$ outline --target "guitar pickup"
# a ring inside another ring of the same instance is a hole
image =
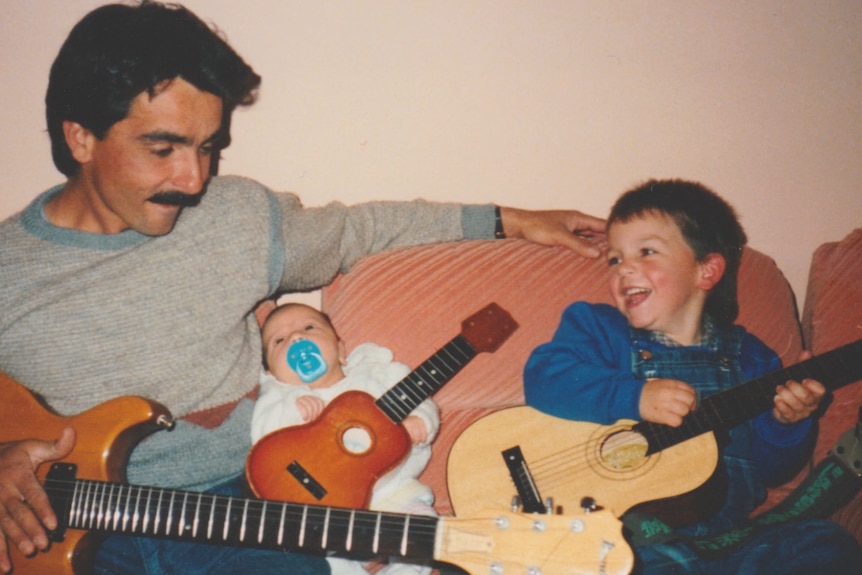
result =
[[[295,460],[287,466],[286,470],[318,501],[323,499],[327,493],[326,489],[309,473]]]

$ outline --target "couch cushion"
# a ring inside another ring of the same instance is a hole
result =
[[[606,281],[607,262],[582,258],[563,248],[549,248],[514,239],[449,243],[394,250],[361,260],[348,274],[341,275],[323,293],[323,304],[349,349],[369,340],[392,349],[396,359],[414,368],[459,333],[462,320],[492,301],[509,311],[521,327],[493,354],[481,354],[434,396],[444,416],[440,434],[434,445],[433,456],[421,479],[435,490],[437,508],[442,514],[451,512],[445,474],[446,459],[452,442],[467,425],[483,414],[508,406],[523,404],[522,371],[528,355],[538,345],[550,339],[565,307],[575,300],[610,302]],[[740,322],[778,352],[786,363],[794,363],[801,349],[801,337],[791,290],[772,259],[753,249],[745,249],[740,276]]]
[[[822,245],[813,253],[803,315],[803,329],[808,347],[815,354],[820,354],[862,338],[862,227],[849,234],[839,242],[830,242]],[[862,379],[835,391],[831,402],[820,421],[820,428],[814,456],[816,461],[820,461],[834,446],[841,434],[853,428],[857,420],[862,399]],[[837,520],[851,529],[862,542],[862,495],[836,515]]]

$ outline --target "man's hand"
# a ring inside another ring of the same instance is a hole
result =
[[[804,379],[801,383],[796,381],[789,381],[782,385],[777,386],[774,401],[773,415],[777,421],[786,424],[796,423],[812,415],[818,408],[826,392],[825,388],[820,382],[813,379]],[[803,361],[811,357],[811,352],[803,351],[798,360]]]
[[[693,387],[682,381],[671,379],[650,379],[644,385],[639,402],[639,409],[641,417],[646,421],[677,427],[681,425],[684,417],[695,409],[697,400],[696,392]]]
[[[25,556],[47,548],[49,542],[44,528],[53,529],[57,527],[57,519],[50,505],[47,495],[35,475],[35,471],[41,463],[61,459],[70,453],[75,443],[75,436],[73,428],[66,428],[56,441],[29,440],[0,444],[0,571],[9,572],[12,568],[7,545],[15,545]]]
[[[506,237],[521,238],[543,245],[560,245],[570,248],[582,256],[594,258],[599,256],[606,247],[605,226],[604,220],[575,211],[557,210],[531,211],[501,206],[500,213]]]

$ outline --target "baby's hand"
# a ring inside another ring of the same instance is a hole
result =
[[[404,419],[403,424],[407,432],[411,439],[413,444],[417,444],[426,443],[428,436],[428,431],[424,421],[420,417],[411,415]]]
[[[774,401],[773,415],[777,421],[786,424],[796,423],[808,417],[817,410],[826,391],[825,387],[818,381],[813,379],[804,379],[801,383],[796,381],[789,381],[782,385],[777,386]],[[803,352],[800,356],[800,362],[810,358],[810,352]]]
[[[297,408],[304,422],[312,421],[318,417],[322,411],[325,405],[322,399],[315,396],[307,395],[297,398]]]
[[[683,418],[696,408],[697,397],[694,388],[682,381],[671,379],[650,379],[644,385],[639,402],[639,411],[642,418],[647,421],[664,424],[674,427],[681,425]]]

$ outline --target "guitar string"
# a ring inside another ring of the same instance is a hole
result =
[[[298,503],[229,496],[218,494],[133,485],[83,479],[70,480],[52,480],[50,489],[64,499],[68,497],[70,501],[77,495],[77,504],[70,504],[70,510],[74,506],[89,517],[92,522],[96,520],[93,514],[104,514],[108,508],[112,516],[121,515],[130,516],[136,512],[142,514],[148,510],[154,515],[158,509],[164,516],[171,511],[178,515],[171,520],[175,527],[179,522],[179,512],[188,511],[188,499],[203,501],[222,517],[220,523],[235,519],[239,504],[249,503],[245,514],[247,521],[256,526],[261,520],[265,523],[281,516],[281,512],[262,513],[264,506],[284,508],[285,524],[298,524],[309,511],[323,515],[327,510],[338,511],[338,516],[329,520],[331,527],[346,528],[357,521],[349,516],[351,511],[361,514],[365,520],[381,516],[381,525],[389,531],[402,528],[405,518],[411,517],[410,535],[427,536],[436,534],[436,526],[427,526],[428,522],[435,522],[441,518],[428,515],[419,515],[362,509],[353,510],[346,508],[309,505]],[[154,496],[163,495],[162,499],[143,506],[125,503],[122,491],[140,492],[151,490]],[[88,497],[75,490],[81,486],[90,486],[103,489],[102,493],[95,493]],[[166,501],[163,497],[175,497],[173,504]],[[120,493],[107,493],[112,488]],[[176,502],[177,497],[182,498],[184,503]]]
[[[538,486],[540,493],[556,492],[578,481],[585,475],[594,475],[596,466],[608,471],[601,476],[610,475],[609,479],[627,480],[648,458],[659,454],[660,450],[648,456],[644,453],[639,464],[635,461],[626,468],[616,469],[602,456],[603,448],[605,453],[616,451],[630,452],[633,448],[640,449],[648,446],[648,439],[636,430],[635,425],[629,426],[611,427],[602,437],[591,439],[585,442],[577,443],[527,462],[530,475]],[[702,431],[696,428],[702,427],[701,421],[689,420],[679,427],[672,427],[659,424],[647,424],[654,437],[660,445],[680,443],[674,439],[681,435],[688,435],[687,439],[691,439],[710,430],[706,429]],[[752,396],[746,401],[739,401],[737,397],[724,394],[743,385],[714,394],[704,399],[704,403],[698,417],[707,420],[710,428],[720,428],[725,420],[718,411],[713,409],[715,402],[720,401],[734,403],[737,409],[742,409],[751,404]],[[612,474],[619,474],[619,478],[614,478]],[[630,455],[627,459],[632,462]]]
[[[585,530],[583,526],[592,519],[588,516],[580,517],[582,528],[572,529],[573,516],[548,516],[523,514],[524,520],[516,520],[501,528],[500,517],[509,515],[505,512],[473,517],[469,519],[426,516],[305,505],[295,503],[236,498],[223,495],[148,487],[81,479],[52,481],[52,490],[74,495],[76,485],[87,484],[137,491],[148,490],[171,494],[172,501],[183,500],[179,506],[183,512],[187,511],[191,499],[205,499],[223,515],[221,522],[229,523],[231,532],[273,522],[267,520],[277,516],[281,520],[272,526],[303,525],[309,521],[308,510],[315,510],[317,522],[327,511],[340,511],[348,516],[344,519],[330,517],[329,526],[345,529],[337,535],[349,536],[351,532],[345,528],[357,525],[355,513],[382,518],[379,522],[366,522],[358,527],[365,530],[373,523],[375,531],[401,532],[408,517],[411,522],[407,537],[415,541],[421,538],[426,544],[427,554],[409,548],[405,558],[446,559],[432,556],[438,552],[435,544],[439,522],[461,524],[466,532],[474,533],[479,529],[494,529],[503,537],[519,543],[506,545],[498,541],[492,548],[477,540],[479,551],[460,547],[455,551],[441,550],[453,556],[449,559],[462,567],[476,565],[485,568],[489,563],[489,553],[493,554],[492,560],[528,568],[540,566],[553,571],[572,566],[574,550],[579,550],[578,557],[583,555],[584,542],[576,539],[586,537],[602,548],[594,556],[601,556],[602,565],[615,563],[607,558],[618,545],[627,550],[627,545],[622,537],[622,527],[617,519],[612,517],[613,532]],[[131,531],[115,526],[121,522],[126,525],[130,509],[124,509],[119,518],[114,516],[98,519],[99,525],[69,528],[121,532],[144,537],[170,536],[171,528],[175,529],[173,538],[204,541],[205,537],[189,535],[190,524],[183,525],[179,519],[161,529]],[[277,544],[255,532],[241,540],[237,534],[225,531],[222,542],[228,545],[257,544],[301,551],[303,546],[295,542],[298,533],[285,533],[283,542]],[[104,494],[87,502],[86,514],[103,514],[118,506],[123,494],[119,492],[118,497],[109,496],[104,508]],[[339,545],[341,541],[327,547],[331,550],[364,554],[369,549],[361,544],[352,549]],[[565,522],[564,526],[549,530],[536,525],[543,521]],[[239,510],[243,510],[242,524],[238,526],[229,521]],[[380,555],[392,555],[397,544],[380,551]],[[307,544],[310,549],[327,548],[326,544],[317,545],[317,540]],[[263,513],[267,506],[283,509],[270,514]],[[557,532],[557,539],[549,542],[541,539]],[[513,549],[509,556],[504,553],[507,547]],[[427,523],[415,526],[417,519]],[[209,537],[211,543],[220,542]],[[179,507],[175,502],[170,508]]]

